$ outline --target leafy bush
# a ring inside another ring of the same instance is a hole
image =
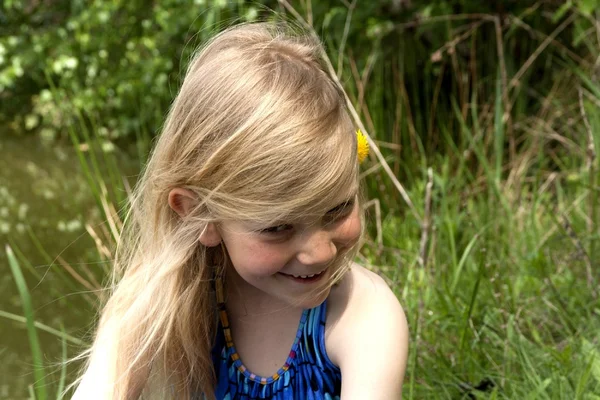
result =
[[[272,0],[258,2],[197,0],[193,1],[169,0],[151,2],[122,0],[86,2],[82,0],[26,1],[7,0],[0,14],[0,97],[3,105],[0,111],[0,123],[16,133],[38,131],[45,137],[63,136],[78,112],[82,112],[87,124],[107,140],[114,141],[124,137],[155,133],[159,128],[166,110],[178,87],[183,68],[195,47],[220,27],[236,21],[249,21],[268,14],[266,7],[285,11],[285,7]],[[599,0],[582,0],[559,5],[543,2],[485,2],[457,0],[434,1],[425,3],[400,0],[349,3],[329,0],[316,2],[301,1],[298,9],[307,16],[327,43],[335,67],[348,83],[362,73],[366,85],[370,77],[387,83],[382,90],[363,90],[362,96],[377,112],[365,116],[371,129],[386,133],[386,140],[394,142],[395,118],[386,117],[382,110],[393,108],[410,115],[415,132],[428,147],[435,145],[435,114],[445,121],[455,119],[451,101],[457,101],[462,110],[473,92],[481,99],[493,97],[499,65],[494,17],[500,25],[505,58],[504,66],[510,76],[529,58],[544,35],[548,35],[574,10],[579,15],[532,64],[519,83],[526,88],[528,76],[535,76],[535,91],[550,89],[555,78],[548,70],[558,61],[569,61],[569,55],[561,44],[585,56],[593,47],[586,48],[585,33],[593,22],[587,20]],[[526,96],[518,94],[515,110],[525,112],[532,107]],[[400,136],[412,139],[410,133],[404,132]],[[57,107],[56,98],[61,99],[62,107]]]
[[[148,3],[144,1],[99,1],[95,2],[59,0],[26,4],[18,1],[8,2],[3,18],[8,20],[10,34],[0,39],[0,92],[6,106],[2,107],[0,118],[4,123],[13,119],[11,127],[16,132],[38,128],[44,136],[54,137],[63,133],[68,125],[73,123],[76,110],[84,110],[87,122],[95,127],[100,135],[111,141],[135,133],[156,131],[172,97],[178,86],[181,62],[185,63],[198,43],[215,31],[217,24],[238,19],[244,21],[253,20],[258,14],[258,6],[224,1],[209,2],[197,0],[193,3],[175,0]],[[69,107],[57,107],[53,95],[68,101]]]

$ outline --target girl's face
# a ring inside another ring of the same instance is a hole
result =
[[[334,206],[321,217],[291,222],[283,222],[274,226],[259,226],[249,223],[229,221],[219,224],[219,231],[235,270],[230,272],[230,277],[242,296],[250,294],[257,295],[267,301],[282,301],[292,306],[311,308],[320,304],[329,294],[330,281],[333,276],[336,262],[332,264],[339,252],[353,246],[359,238],[361,230],[361,222],[355,194]]]

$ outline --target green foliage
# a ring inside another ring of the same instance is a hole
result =
[[[9,2],[0,17],[8,21],[0,40],[0,92],[5,100],[0,111],[0,121],[11,122],[13,131],[24,131],[38,129],[44,137],[61,135],[76,119],[74,112],[56,107],[55,98],[49,90],[49,84],[53,85],[60,96],[69,102],[70,106],[83,111],[85,118],[93,123],[99,135],[111,141],[141,132],[156,132],[179,84],[181,70],[197,45],[217,29],[234,21],[246,21],[255,18],[258,12],[258,6],[229,1],[210,2],[198,0],[193,3],[171,0],[150,3],[143,1],[99,1],[95,2],[63,0],[37,3]]]
[[[177,90],[187,61],[196,47],[217,30],[234,22],[271,16],[265,7],[284,10],[275,0],[255,2],[227,0],[215,1],[197,0],[193,2],[170,0],[149,3],[142,1],[102,1],[60,0],[51,2],[5,2],[0,17],[4,22],[0,28],[0,90],[3,105],[0,111],[0,123],[13,133],[36,132],[47,138],[64,137],[70,125],[76,121],[75,108],[106,142],[132,143],[142,137],[150,138],[160,129],[165,113]],[[571,1],[560,7],[544,3],[522,2],[481,2],[454,0],[426,2],[393,1],[357,2],[351,12],[343,2],[330,0],[315,2],[295,2],[325,40],[334,65],[342,75],[353,81],[362,74],[365,86],[361,98],[370,105],[369,127],[381,139],[394,142],[411,151],[438,151],[439,124],[449,125],[451,133],[458,127],[451,102],[456,101],[463,113],[473,94],[482,99],[494,98],[499,68],[505,68],[509,75],[530,56],[539,40],[532,31],[547,36],[564,17],[577,10],[580,16],[557,37],[557,42],[571,44],[584,53],[592,48],[585,34],[593,24],[588,18],[596,0]],[[551,45],[535,60],[519,82],[513,114],[535,111],[536,105],[519,93],[527,91],[529,76],[535,76],[536,90],[548,91],[556,78],[551,65],[568,58],[563,49]],[[505,65],[499,63],[494,22],[496,15],[502,28]],[[410,118],[410,124],[400,128],[395,123],[401,115]],[[73,109],[56,107],[56,95]],[[470,30],[472,34],[458,40],[456,36]],[[549,14],[555,18],[539,16]]]

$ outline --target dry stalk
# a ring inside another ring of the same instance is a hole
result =
[[[84,272],[89,282],[95,287],[97,291],[101,290],[103,287],[98,281],[95,276],[91,271],[89,267],[89,264],[83,263],[85,264],[81,264],[81,268]]]
[[[563,85],[565,78],[563,77],[558,77],[553,83],[552,87],[546,96],[540,96],[537,92],[533,95],[539,100],[542,105],[542,108],[538,116],[544,121],[548,121],[550,126],[556,119],[562,118],[562,109],[556,110],[556,106],[552,108],[553,100],[561,90],[561,85]],[[514,100],[516,102],[516,96]]]
[[[509,17],[514,24],[520,27],[529,33],[533,36],[540,38],[545,40],[549,38],[551,44],[557,48],[565,52],[572,58],[580,65],[587,67],[591,67],[591,64],[586,60],[580,56],[558,41],[542,32],[536,30],[526,23],[520,18],[511,14]]]
[[[579,237],[573,228],[568,217],[566,213],[562,213],[563,223],[563,227],[575,247],[583,257],[586,268],[586,276],[588,288],[594,299],[598,298],[597,297],[597,289],[594,283],[594,279],[592,269],[592,262],[590,256],[586,251]]]
[[[519,86],[519,81],[524,74],[531,66],[548,45],[552,43],[558,34],[564,30],[575,18],[575,14],[572,14],[564,21],[548,36],[543,41],[530,56],[512,78],[509,85],[507,85],[506,71],[504,62],[503,53],[501,59],[501,41],[498,46],[499,56],[501,63],[501,70],[503,86],[503,101],[505,106],[503,118],[507,123],[511,161],[513,160],[516,153],[516,148],[513,131],[509,119],[511,114],[512,104],[509,100],[508,90],[520,87]],[[495,20],[497,36],[502,34],[499,25],[499,20]]]
[[[510,89],[517,87],[520,79],[526,71],[530,68],[533,63],[539,56],[548,45],[552,43],[552,42],[575,18],[576,14],[572,14],[567,18],[549,35],[545,39],[531,55],[512,78],[510,84]]]
[[[511,202],[514,204],[519,202],[522,193],[521,189],[522,179],[525,176],[535,157],[536,153],[533,149],[529,149],[522,152],[519,157],[515,158],[509,170],[505,185],[506,188],[513,188],[506,193],[511,198]]]
[[[110,251],[104,244],[99,236],[90,224],[85,224],[85,228],[89,235],[91,236],[95,243],[98,252],[104,260],[109,260],[113,257]]]
[[[376,140],[376,142],[380,147],[395,150],[399,150],[403,147],[400,145],[395,143],[382,141],[380,140]]]
[[[409,98],[403,78],[401,78],[399,83],[399,87],[401,98],[406,108],[407,113],[406,114],[407,125],[410,136],[411,147],[414,152],[418,152],[417,141],[417,134],[414,122],[412,115]]]
[[[359,73],[355,60],[352,56],[349,57],[350,63],[350,68],[358,90],[357,109],[357,114],[363,113],[370,129],[374,131],[374,126],[368,107],[364,102],[364,100],[366,89],[366,85],[375,60],[375,48],[369,56],[367,63],[362,73]]]
[[[421,217],[417,211],[405,189],[393,173],[385,158],[374,141],[365,129],[358,115],[346,95],[345,94],[349,109],[357,124],[365,134],[370,147],[386,173],[408,206],[415,219],[420,223],[421,221]]]
[[[437,109],[437,106],[441,90],[445,69],[446,62],[443,62],[440,66],[440,72],[435,85],[432,101],[430,114],[428,122],[428,137],[431,137],[433,139],[437,139],[439,135],[435,135],[433,132],[434,120]],[[433,145],[429,148],[435,148]],[[437,145],[437,142],[434,144]],[[396,120],[400,121],[399,119]]]
[[[367,176],[377,171],[381,168],[381,164],[379,163],[377,163],[373,165],[365,171],[360,174],[359,177],[360,180],[364,179]]]
[[[538,189],[538,195],[540,195],[544,193],[550,186],[553,183],[557,176],[557,173],[555,172],[551,172],[545,181]]]
[[[387,282],[386,283],[391,287],[394,287],[396,282],[395,282],[385,273],[384,269],[379,266],[371,264],[367,258],[363,255],[359,253],[358,252],[357,257],[363,265],[364,266],[369,270],[376,273],[378,275],[383,279]]]
[[[554,141],[561,144],[564,148],[573,153],[583,156],[585,153],[580,147],[577,143],[563,135],[560,134],[554,130],[552,126],[550,126],[548,122],[542,119],[538,119],[537,122],[539,126],[544,129],[541,130],[536,127],[531,127],[528,132],[534,137],[544,138],[547,143]]]
[[[431,221],[432,199],[433,177],[433,173],[431,168],[428,168],[427,173],[428,177],[428,181],[426,185],[425,202],[425,211],[423,220],[421,224],[422,229],[421,234],[419,256],[419,262],[423,268],[427,268],[428,254],[427,249],[432,226]]]
[[[587,133],[587,145],[586,160],[588,172],[588,183],[589,187],[588,192],[588,207],[587,230],[590,240],[589,254],[592,258],[594,255],[594,240],[592,237],[594,229],[594,221],[596,221],[596,198],[593,194],[595,185],[595,162],[596,156],[594,139],[592,127],[585,111],[583,100],[583,92],[580,87],[578,91],[579,97],[579,105],[581,114]]]
[[[101,198],[100,198],[104,213],[107,219],[108,224],[113,238],[115,242],[119,242],[120,234],[123,227],[122,222],[119,218],[117,213],[113,205],[108,203],[107,199],[108,195],[107,189],[103,182],[100,182]]]
[[[80,283],[87,289],[91,292],[95,293],[99,286],[98,287],[94,287],[89,281],[84,278],[73,269],[70,264],[65,261],[62,257],[58,256],[57,259],[62,266],[74,279]]]
[[[377,145],[368,133],[363,124],[351,101],[345,91],[343,91],[348,108],[355,122],[365,135],[372,152],[381,164],[384,170],[404,200],[416,220],[421,223],[422,219],[412,202],[407,192],[395,176]],[[301,15],[291,6],[287,0],[278,0],[280,4],[294,16],[299,23],[301,23],[315,38],[319,38],[313,27],[307,23]],[[338,78],[328,56],[324,52],[323,57],[327,65],[330,75],[339,87],[343,88]]]
[[[461,110],[463,119],[465,119],[469,104],[465,97],[468,96],[468,90],[463,89],[463,84],[462,75],[459,70],[459,67],[455,49],[458,44],[463,41],[472,36],[473,32],[481,26],[486,21],[481,20],[473,23],[467,28],[465,32],[446,42],[446,43],[431,54],[430,59],[433,62],[441,61],[443,53],[446,52],[451,56],[452,65],[455,71],[456,76],[458,77],[457,82],[459,89],[459,96],[461,100]],[[438,101],[436,97],[439,92],[436,84],[436,89],[434,93],[434,104],[432,107],[432,115],[435,108],[435,103]],[[438,79],[441,84],[442,73]]]
[[[314,23],[313,22],[312,1],[310,0],[300,0],[303,8],[306,10],[306,16],[308,23],[312,25]]]
[[[404,23],[396,24],[396,27],[399,29],[414,28],[423,25],[431,23],[451,21],[464,20],[480,20],[493,21],[495,17],[494,15],[482,13],[473,13],[469,14],[461,14],[445,15],[422,18]]]
[[[345,23],[342,39],[340,46],[338,50],[338,62],[337,77],[340,78],[342,73],[344,56],[344,51],[348,35],[353,12],[357,2],[357,0],[353,0],[352,3],[347,5],[348,10]]]
[[[375,211],[376,235],[376,239],[378,250],[379,255],[383,249],[383,234],[382,223],[381,208],[379,199],[375,198],[370,200],[364,204],[363,209],[366,210],[370,207],[374,207]]]
[[[399,144],[399,149],[394,152],[393,171],[395,175],[399,175],[400,171],[400,163],[402,151],[402,136],[401,132],[402,128],[401,122],[404,120],[403,115],[403,111],[402,102],[396,100],[394,110],[394,116],[392,130],[391,134],[392,136],[392,142]],[[392,68],[393,76],[393,81],[396,82],[400,81],[400,73],[397,68]]]
[[[556,232],[558,228],[558,224],[554,224],[554,225],[550,227],[540,240],[537,245],[534,252],[537,253]],[[567,206],[563,212],[564,214],[568,214],[574,209],[588,196],[584,193],[576,198],[574,202]],[[547,204],[547,208],[551,211],[548,212],[554,213],[558,206],[559,205],[553,205]],[[549,175],[551,176],[558,177],[558,173],[555,172]],[[556,187],[556,179],[553,178],[552,182]],[[540,208],[539,212],[541,215],[544,211]],[[544,202],[541,203],[544,205]]]
[[[430,57],[432,62],[441,61],[441,59],[443,52],[448,51],[452,49],[461,42],[468,38],[478,27],[482,25],[486,21],[477,21],[472,24],[466,32],[447,42],[442,46],[432,53]]]
[[[509,162],[513,161],[516,155],[516,147],[511,120],[511,108],[509,102],[508,82],[505,59],[504,56],[502,27],[499,17],[494,17],[494,28],[495,26],[497,52],[501,76],[502,96],[502,102],[504,106],[502,121],[505,125],[507,129],[507,135],[509,142]]]
[[[351,70],[356,83],[359,90],[358,96],[358,100],[359,108],[357,112],[361,110],[364,103],[364,99],[366,91],[366,86],[368,82],[372,69],[375,64],[377,53],[377,49],[375,46],[367,58],[367,63],[364,68],[361,74],[359,74],[354,58],[351,56],[350,58],[352,62],[351,66]],[[367,109],[366,105],[365,107],[366,111]]]
[[[598,107],[600,107],[600,100],[593,95],[589,93],[586,91],[584,91],[584,94],[588,100],[592,102]]]

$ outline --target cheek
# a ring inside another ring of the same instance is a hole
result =
[[[336,231],[336,237],[338,242],[344,245],[344,247],[349,247],[353,245],[357,242],[360,237],[361,231],[361,220],[358,211],[355,210],[338,228]]]
[[[272,244],[267,244],[257,241],[253,241],[240,246],[235,246],[235,251],[230,253],[231,260],[235,268],[240,275],[248,277],[252,276],[258,278],[275,274],[283,268],[288,261],[285,256],[285,251]]]

